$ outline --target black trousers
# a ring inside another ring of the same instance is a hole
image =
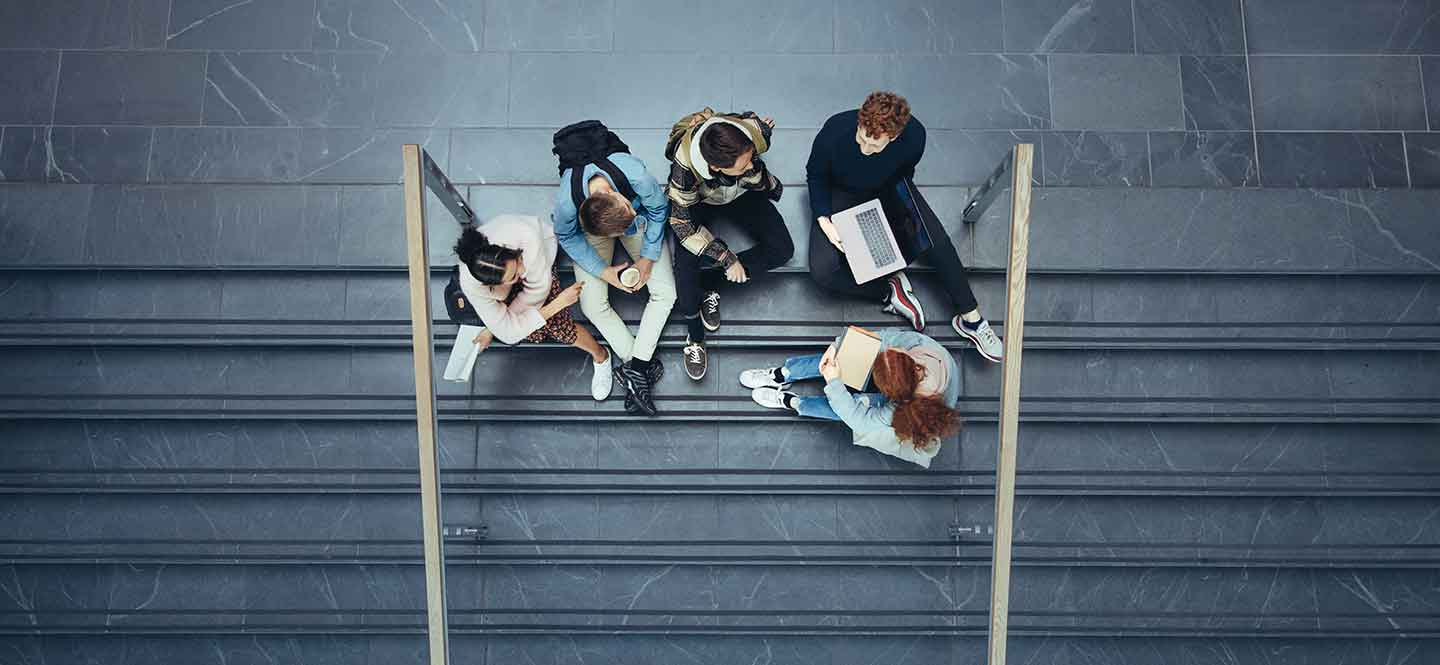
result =
[[[698,225],[709,227],[722,219],[749,234],[756,244],[737,254],[750,280],[745,285],[752,283],[763,274],[788,262],[794,254],[794,245],[782,216],[765,194],[753,191],[747,192],[728,204],[722,205],[699,204],[691,208],[692,221]],[[677,300],[673,311],[683,318],[690,319],[698,315],[700,299],[705,292],[723,290],[731,286],[743,286],[726,280],[723,267],[707,257],[699,256],[680,246],[677,240],[672,256],[677,292]]]
[[[815,222],[809,240],[809,268],[811,276],[818,285],[832,292],[880,302],[888,297],[887,280],[878,278],[864,284],[857,284],[845,256],[833,246]],[[971,311],[977,308],[978,304],[968,280],[965,268],[947,232],[942,228],[934,228],[934,223],[928,223],[926,228],[932,238],[932,247],[924,255],[935,269],[937,278],[953,302],[957,314]],[[873,197],[863,197],[841,190],[832,190],[833,210],[845,210]]]

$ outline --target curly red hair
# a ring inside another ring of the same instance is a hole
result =
[[[882,135],[894,138],[901,133],[911,118],[910,107],[906,99],[892,92],[884,91],[877,91],[869,94],[859,109],[858,123],[868,136],[874,138]]]
[[[892,426],[900,440],[909,442],[918,449],[956,433],[960,428],[960,420],[958,412],[950,408],[936,395],[917,396],[915,393],[923,376],[923,369],[910,355],[895,349],[887,349],[878,356],[872,370],[872,378],[877,388],[896,405],[892,420]]]

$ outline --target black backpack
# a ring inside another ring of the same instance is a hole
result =
[[[567,169],[573,169],[570,185],[572,201],[577,210],[585,198],[582,177],[583,167],[593,163],[607,174],[619,192],[629,200],[635,200],[636,194],[627,177],[607,158],[614,153],[630,153],[629,148],[617,135],[598,120],[586,120],[562,128],[554,134],[552,151],[557,157],[559,174],[563,175]]]
[[[459,272],[460,268],[457,264],[453,269],[450,279],[444,289],[444,293],[446,308],[449,318],[457,324],[474,325],[478,326],[483,324],[478,315],[472,308],[461,287],[459,279]]]

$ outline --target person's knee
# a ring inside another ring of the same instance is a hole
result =
[[[773,258],[774,267],[778,267],[787,263],[794,257],[795,249],[794,242],[788,232],[775,235],[770,254]]]
[[[808,272],[810,277],[814,283],[823,288],[829,290],[835,290],[837,283],[836,277],[833,271],[823,270],[817,270],[813,264]]]
[[[586,317],[593,320],[596,316],[604,315],[612,311],[610,303],[608,285],[602,282],[598,283],[591,282],[586,284],[582,289],[579,299],[581,310]]]
[[[674,282],[669,280],[661,281],[652,279],[647,285],[649,296],[649,302],[673,307],[677,299],[678,294],[676,286]]]

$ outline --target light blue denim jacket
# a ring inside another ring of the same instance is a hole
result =
[[[641,258],[656,260],[660,257],[668,218],[669,204],[662,187],[648,171],[641,160],[627,153],[614,153],[608,158],[626,176],[637,195],[630,203],[639,213],[624,235],[645,234]],[[593,275],[599,275],[607,266],[587,239],[578,222],[578,211],[571,197],[570,175],[574,169],[567,169],[561,176],[552,218],[556,237],[560,246],[576,266]],[[583,182],[587,182],[596,175],[602,175],[615,186],[609,175],[594,164],[584,166],[582,173]]]
[[[895,407],[882,393],[851,393],[839,378],[827,381],[824,391],[831,407],[853,433],[853,444],[866,447],[928,468],[931,460],[939,452],[941,441],[934,441],[918,449],[910,443],[900,441],[891,424]],[[879,335],[884,347],[906,350],[923,345],[935,351],[946,360],[949,381],[941,397],[946,405],[952,408],[957,404],[960,392],[960,372],[950,352],[933,339],[922,334],[902,329],[881,329]]]

